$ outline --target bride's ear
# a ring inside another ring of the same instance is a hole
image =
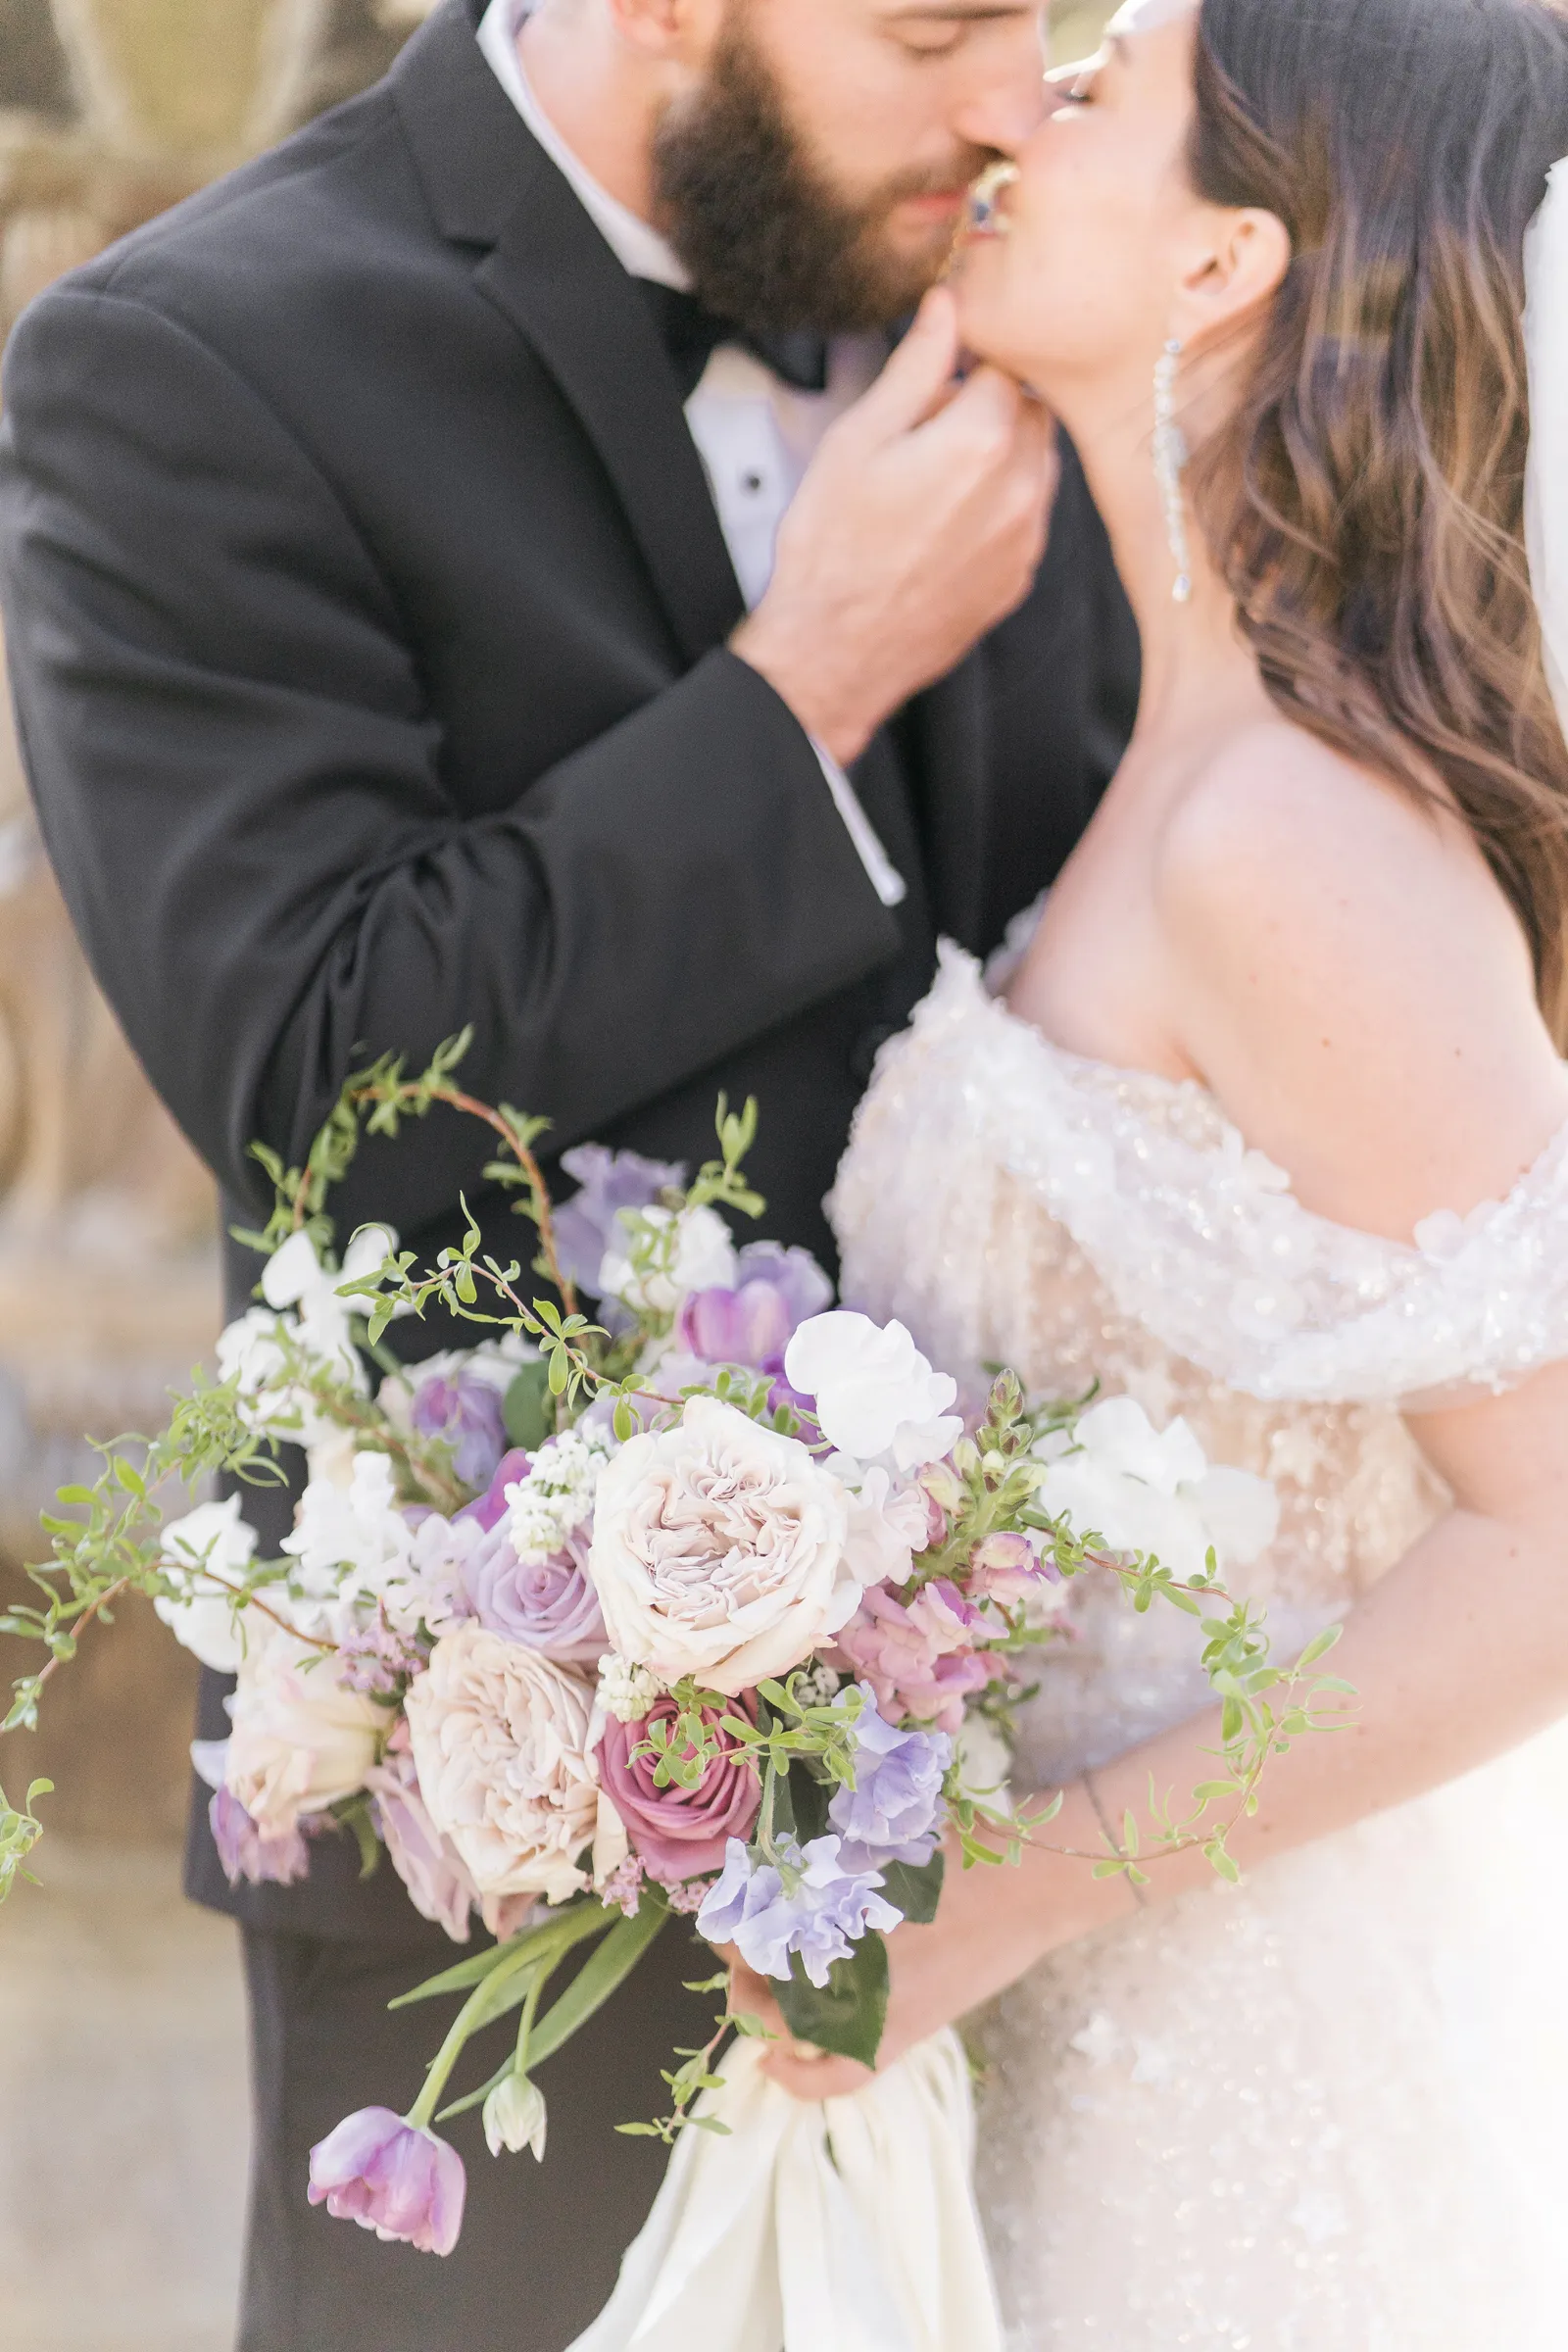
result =
[[[1277,215],[1259,208],[1236,209],[1204,208],[1200,230],[1185,256],[1176,304],[1176,331],[1189,345],[1212,341],[1248,323],[1273,301],[1290,268],[1294,250],[1289,230]]]

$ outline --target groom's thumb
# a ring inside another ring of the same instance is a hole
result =
[[[927,294],[913,322],[879,378],[843,422],[869,445],[886,443],[917,428],[945,404],[953,385],[960,352],[957,310],[953,293],[940,285]]]

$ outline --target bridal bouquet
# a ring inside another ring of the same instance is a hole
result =
[[[1291,1673],[1272,1668],[1253,1613],[1219,1591],[1213,1545],[1244,1561],[1273,1533],[1272,1489],[1207,1463],[1181,1423],[1159,1437],[1130,1402],[1035,1409],[1004,1371],[973,1427],[906,1330],[833,1307],[830,1282],[805,1250],[734,1242],[730,1220],[761,1213],[743,1172],[757,1114],[718,1110],[719,1156],[697,1174],[589,1146],[563,1158],[577,1196],[553,1204],[533,1151],[540,1124],[459,1092],[460,1039],[414,1081],[388,1060],[353,1080],[303,1171],[263,1156],[277,1191],[256,1305],[221,1335],[218,1377],[178,1399],[166,1437],[111,1446],[96,1487],[65,1490],[40,1606],[0,1622],[48,1644],[48,1663],[20,1686],[6,1728],[34,1721],[42,1685],[121,1592],[140,1589],[198,1658],[237,1677],[228,1739],[196,1746],[219,1851],[232,1880],[294,1882],[323,1834],[356,1836],[368,1870],[386,1857],[419,1911],[464,1944],[478,1918],[494,1939],[406,1998],[462,1997],[414,2109],[352,2115],[313,2152],[310,2197],[386,2236],[445,2254],[461,2229],[465,2170],[436,2125],[478,2104],[491,2149],[545,2151],[546,2110],[533,2071],[612,1993],[673,1912],[773,1981],[792,2033],[871,2063],[887,2009],[887,1932],[934,1917],[949,1857],[994,1865],[1052,1819],[1052,1804],[1017,1814],[1006,1793],[1008,1724],[1075,1579],[1096,1568],[1120,1579],[1139,1608],[1159,1597],[1204,1619],[1205,1661],[1226,1707],[1221,1775],[1158,1827],[1157,1845],[1200,1844],[1233,1876],[1224,1837],[1274,1749],[1313,1725],[1315,1645]],[[477,1226],[422,1273],[387,1228],[362,1229],[337,1262],[326,1201],[366,1131],[387,1135],[441,1102],[484,1120],[500,1141],[486,1181],[517,1191],[551,1296],[527,1297],[522,1266],[485,1254]],[[164,1522],[158,1496],[172,1481],[280,1479],[283,1446],[304,1447],[310,1478],[280,1558],[263,1561],[236,1495]],[[707,2048],[677,2054],[665,2116],[623,2128],[661,2135],[718,2126],[697,2109],[726,2032],[760,2029],[726,2012]],[[436,1306],[474,1329],[473,1344],[405,1369],[385,1345],[392,1322]],[[516,2039],[487,2084],[443,2108],[450,2074],[470,2035],[515,2012]],[[0,1893],[39,1833],[28,1810],[0,1809]],[[1145,1877],[1131,1829],[1094,1866]]]

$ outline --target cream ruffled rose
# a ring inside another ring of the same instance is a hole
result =
[[[609,1868],[625,1853],[623,1837],[606,1807],[603,1828],[597,1771],[589,1749],[594,1686],[536,1652],[469,1622],[436,1642],[427,1670],[409,1689],[406,1707],[421,1796],[435,1829],[452,1840],[482,1896],[537,1896],[561,1903],[591,1883],[578,1858],[594,1844],[597,1862]]]
[[[727,1404],[700,1396],[690,1401],[678,1428],[633,1438],[611,1462],[600,1480],[589,1567],[614,1651],[671,1686],[689,1674],[706,1687],[729,1695],[789,1671],[844,1625],[858,1603],[861,1586],[847,1555],[851,1500],[842,1485],[797,1441],[767,1430]]]
[[[278,1837],[293,1829],[301,1815],[318,1812],[361,1789],[379,1757],[394,1717],[386,1706],[341,1684],[333,1657],[253,1611],[248,1618],[249,1644],[240,1665],[224,1772],[225,1784],[266,1836]]]

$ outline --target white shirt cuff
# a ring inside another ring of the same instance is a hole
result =
[[[827,749],[812,736],[811,743],[836,807],[881,904],[890,908],[900,906],[907,896],[907,885],[891,861],[845,771]]]

